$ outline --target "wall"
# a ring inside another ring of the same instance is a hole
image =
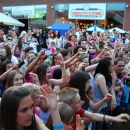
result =
[[[47,26],[51,26],[52,24],[53,22],[54,24],[54,9],[50,8],[53,6],[55,5],[53,4],[64,3],[87,3],[85,2],[92,3],[97,2],[97,0],[4,0],[0,1],[0,12],[2,12],[2,7],[5,6],[13,6],[28,5],[32,5],[47,4]],[[124,21],[124,30],[126,30],[126,31],[130,30],[130,25],[129,27],[130,22],[130,0],[118,0],[118,2],[122,2],[126,2],[129,7],[127,8],[125,13],[126,13]],[[107,1],[109,0],[98,0],[98,4],[100,1],[101,3],[108,2],[117,2],[116,0],[115,1],[111,0]]]

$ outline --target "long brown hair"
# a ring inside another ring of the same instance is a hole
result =
[[[6,89],[12,86],[13,86],[13,81],[16,74],[20,74],[23,75],[17,70],[13,70],[8,74],[7,78],[6,87]],[[24,77],[23,79],[23,84],[24,82]]]
[[[3,129],[6,130],[17,130],[16,125],[16,121],[18,109],[20,103],[22,99],[30,95],[29,91],[25,88],[23,87],[18,86],[14,87],[11,87],[6,90],[5,91],[2,97],[1,103],[0,118],[2,126]],[[26,127],[25,126],[25,130],[36,130],[38,129],[36,124],[35,115],[34,113],[32,119],[32,124],[30,126]]]

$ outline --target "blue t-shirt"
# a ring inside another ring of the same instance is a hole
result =
[[[123,96],[127,97],[125,98],[126,99],[121,101],[121,102],[126,103],[128,103],[130,91],[130,86],[129,86],[126,84],[124,84],[124,91]]]

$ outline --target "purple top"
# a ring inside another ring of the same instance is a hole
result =
[[[23,50],[24,52],[24,48],[21,48],[21,50],[14,50],[14,56],[19,57],[20,59],[20,55]]]

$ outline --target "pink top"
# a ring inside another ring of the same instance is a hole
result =
[[[40,114],[36,108],[35,106],[34,108],[34,112],[39,118],[40,116]]]

